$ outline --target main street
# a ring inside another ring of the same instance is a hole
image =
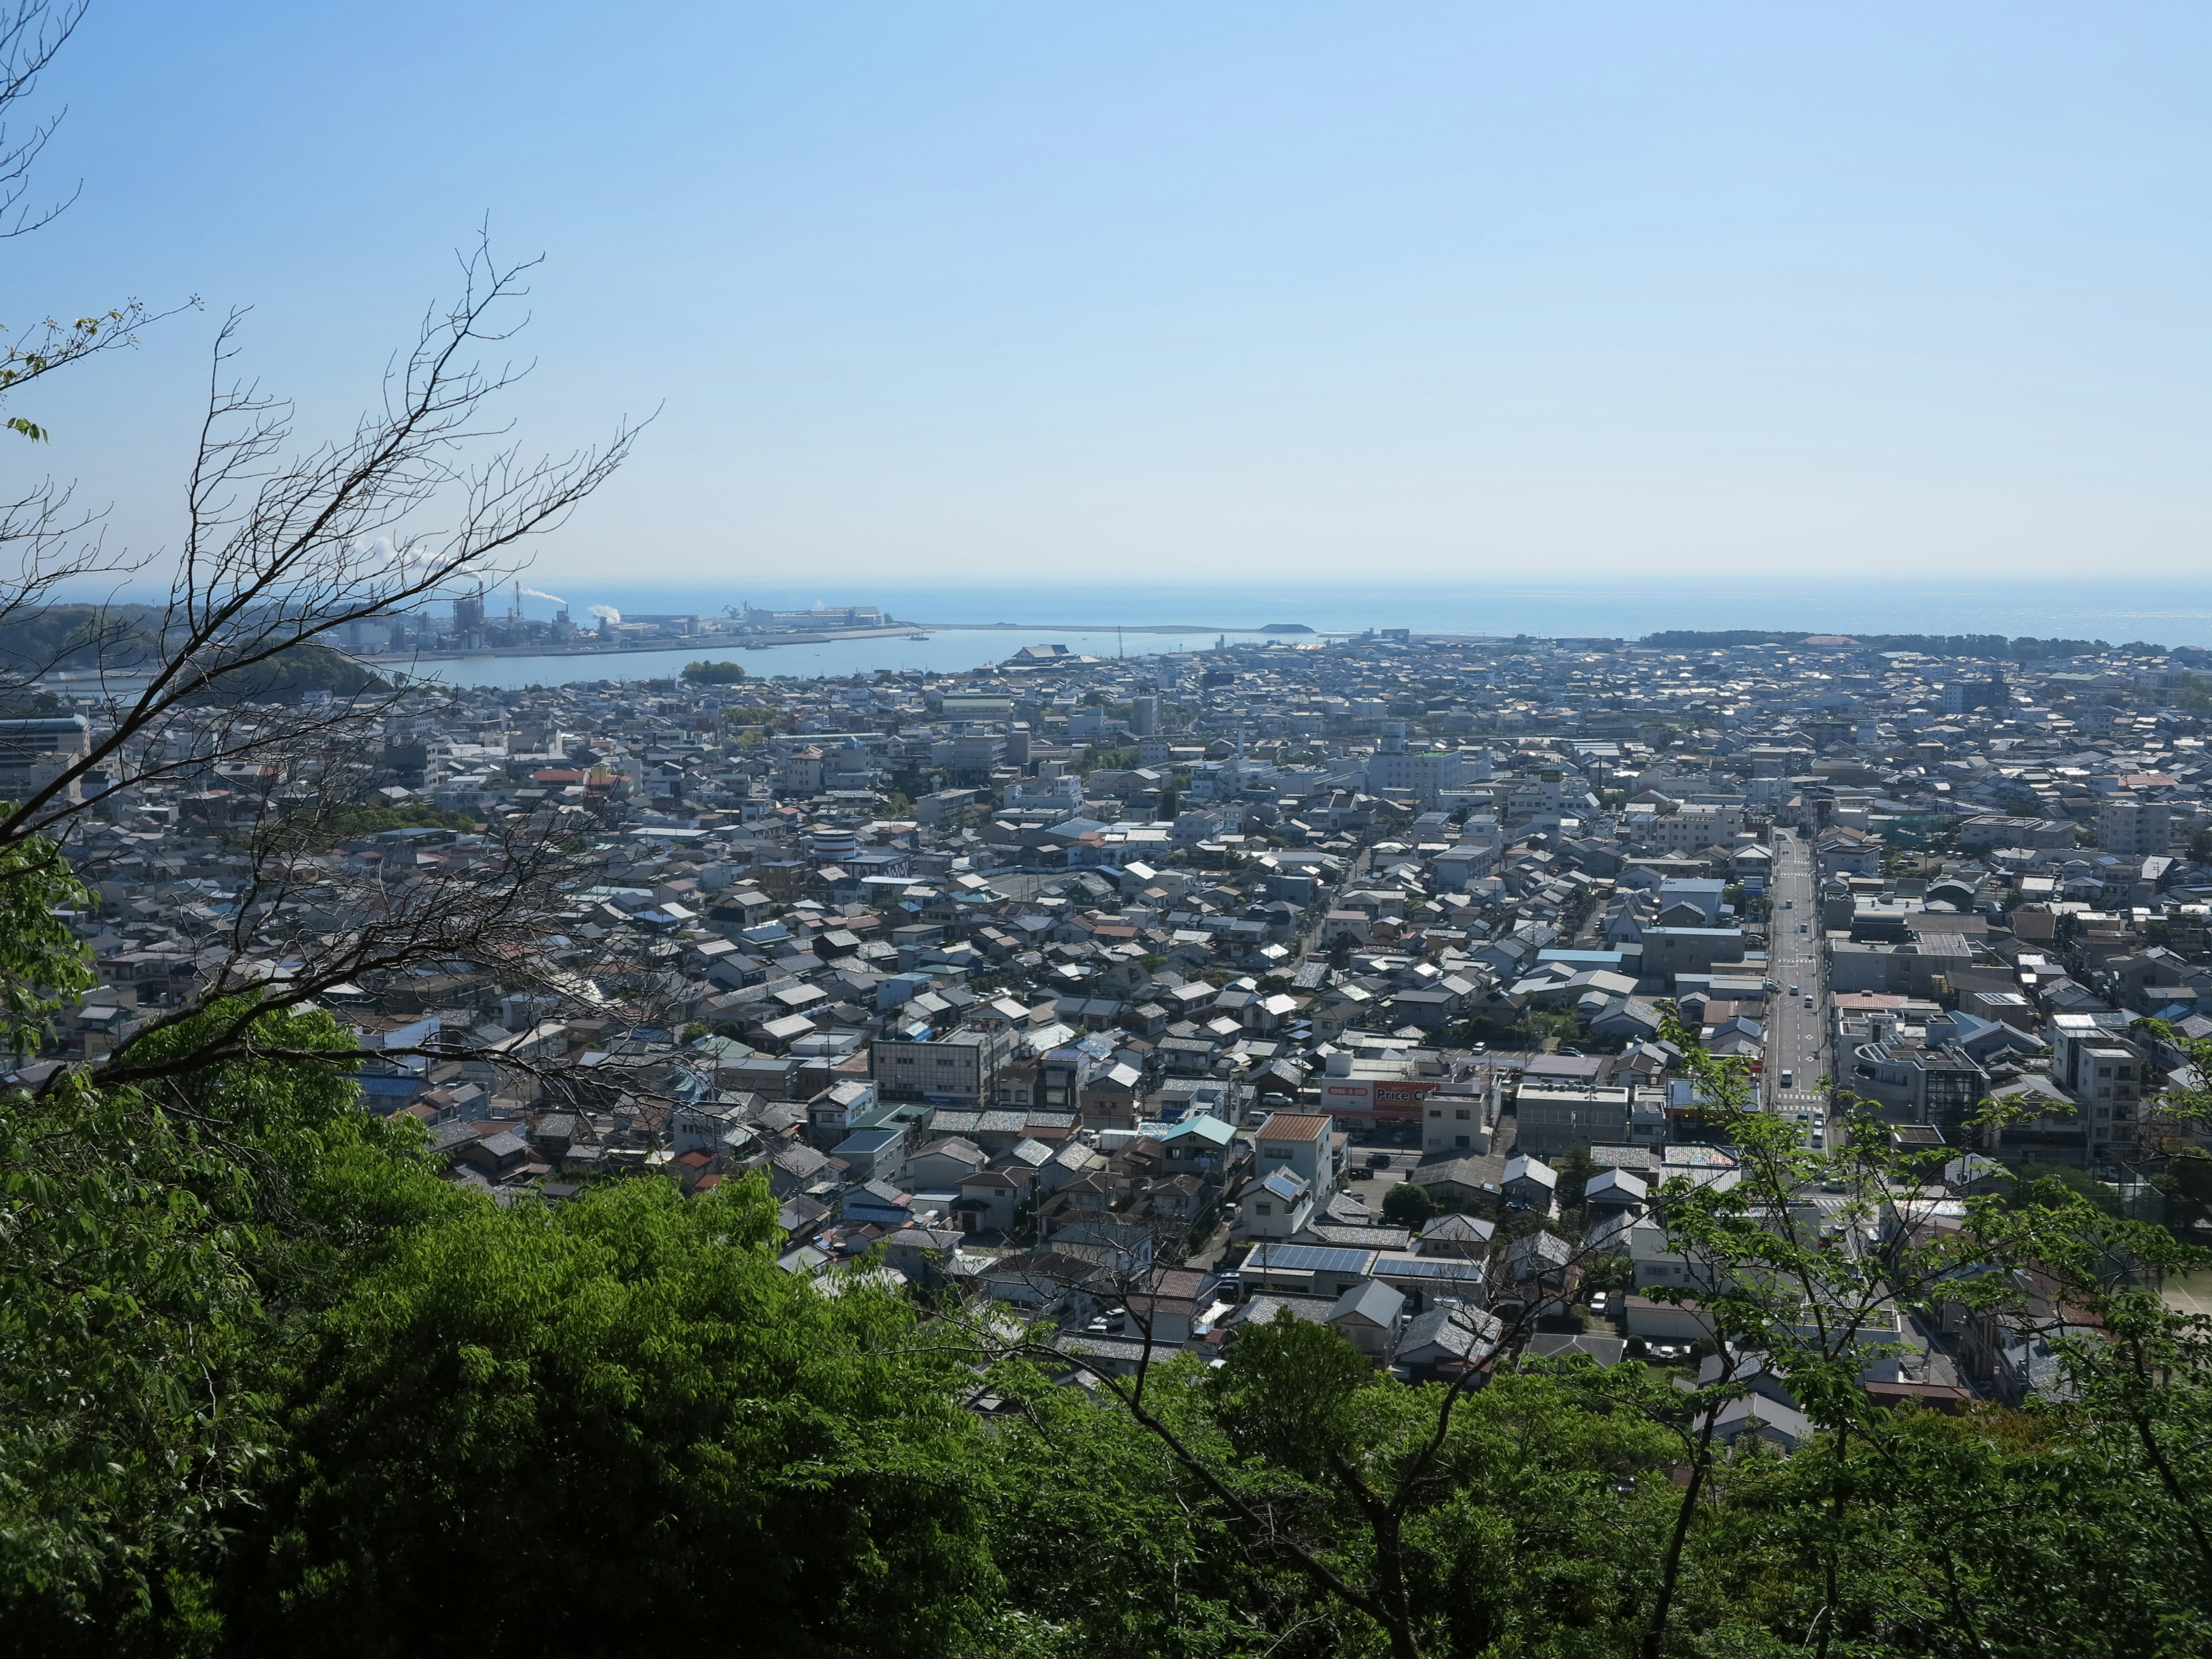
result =
[[[1828,1010],[1814,861],[1808,838],[1778,828],[1774,833],[1775,865],[1769,917],[1768,976],[1778,987],[1770,998],[1765,1032],[1764,1093],[1766,1108],[1801,1118],[1809,1131],[1826,1128],[1827,1091],[1819,1085],[1832,1069],[1828,1046]]]

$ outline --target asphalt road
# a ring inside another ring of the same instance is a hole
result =
[[[1769,976],[1779,986],[1768,1002],[1764,1087],[1765,1109],[1799,1117],[1809,1133],[1816,1125],[1825,1131],[1829,1095],[1819,1085],[1833,1072],[1827,1037],[1830,1022],[1813,860],[1808,843],[1796,833],[1777,830],[1775,838],[1776,861],[1769,923]]]

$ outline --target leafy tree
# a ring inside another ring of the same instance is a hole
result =
[[[1571,1143],[1557,1162],[1558,1191],[1564,1206],[1580,1214],[1584,1188],[1600,1172],[1587,1142]]]
[[[681,678],[697,684],[719,685],[737,684],[747,679],[746,671],[740,663],[725,660],[697,660],[686,665],[681,672]]]
[[[617,1182],[553,1210],[471,1202],[407,1235],[323,1322],[300,1374],[289,1446],[249,1524],[252,1543],[229,1553],[222,1595],[232,1644],[246,1651],[927,1654],[953,1650],[978,1623],[1000,1588],[985,1544],[976,1431],[946,1359],[913,1349],[911,1306],[856,1280],[832,1297],[775,1267],[775,1205],[757,1179],[688,1201],[665,1182]]]
[[[2212,1214],[2212,1157],[2195,1146],[2179,1150],[2169,1160],[2165,1170],[2153,1178],[2153,1183],[2166,1198],[2167,1224],[2180,1232],[2201,1226]]]
[[[1503,1375],[1480,1390],[1398,1385],[1333,1331],[1285,1315],[1240,1334],[1221,1365],[1208,1371],[1182,1358],[1162,1368],[1139,1402],[1121,1384],[1101,1386],[1105,1405],[998,1374],[1029,1409],[1000,1437],[1012,1504],[1003,1539],[1012,1601],[1061,1653],[1264,1653],[1618,1652],[1633,1628],[1623,1623],[1664,1519],[1668,1437],[1633,1413],[1616,1409],[1603,1375],[1587,1364],[1562,1375]]]
[[[1582,1288],[1587,1291],[1624,1291],[1634,1289],[1635,1274],[1633,1261],[1626,1255],[1600,1256],[1587,1262],[1583,1268]]]
[[[1434,1200],[1425,1188],[1409,1182],[1401,1182],[1393,1186],[1383,1198],[1382,1213],[1386,1220],[1396,1226],[1417,1227],[1435,1212]]]
[[[289,808],[279,826],[260,830],[264,841],[278,841],[304,850],[325,851],[343,842],[410,828],[442,828],[465,833],[477,830],[480,823],[473,815],[460,811],[413,805],[398,807],[363,805],[319,799]]]
[[[2120,1202],[2118,1194],[2107,1184],[2079,1167],[2033,1161],[2024,1161],[2012,1167],[2014,1183],[2008,1190],[2014,1202],[2026,1205],[2044,1201],[2039,1192],[2048,1183],[2110,1212],[2117,1213]]]
[[[2047,1651],[2053,1632],[2069,1652],[2191,1651],[2203,1643],[2208,1607],[2205,1490],[2207,1326],[2167,1310],[2124,1263],[2153,1279],[2204,1260],[2159,1230],[2112,1218],[2056,1182],[1969,1203],[1964,1228],[1922,1229],[1909,1218],[1930,1174],[1930,1155],[1899,1152],[1847,1097],[1850,1135],[1837,1152],[1809,1152],[1781,1121],[1754,1110],[1748,1067],[1698,1051],[1694,1034],[1670,1024],[1717,1133],[1738,1155],[1735,1185],[1667,1182],[1653,1212],[1690,1285],[1645,1293],[1694,1307],[1717,1364],[1692,1387],[1654,1379],[1644,1367],[1518,1362],[1483,1388],[1394,1386],[1332,1333],[1291,1317],[1243,1330],[1210,1374],[1174,1359],[1136,1387],[1093,1369],[1099,1405],[1072,1407],[1152,1447],[1121,1462],[1171,1487],[1183,1516],[1164,1565],[1211,1651],[1638,1653],[2028,1654]],[[1966,1422],[1879,1407],[1860,1385],[1867,1365],[1899,1349],[1899,1318],[1948,1303],[2027,1330],[2050,1352],[2049,1396],[2027,1414],[1989,1407]],[[1719,1428],[1760,1372],[1780,1382],[1814,1426],[1787,1461]],[[1029,1632],[1079,1651],[1098,1634],[1046,1573]],[[1264,1627],[1232,1641],[1239,1607]],[[1138,1628],[1124,1592],[1118,1632]]]
[[[172,1076],[137,1087],[101,1088],[73,1073],[0,1103],[0,1625],[60,1632],[88,1620],[120,1629],[169,1617],[164,1564],[218,1546],[231,1508],[248,1498],[277,1429],[269,1390],[289,1340],[288,1319],[331,1297],[360,1237],[434,1211],[451,1196],[417,1164],[412,1126],[386,1127],[362,1113],[351,1080],[308,1059],[238,1058],[216,1066],[186,1062]],[[252,1024],[250,1042],[292,1056],[352,1046],[325,1014],[267,1013]],[[192,1061],[210,1024],[230,1013],[219,1005],[149,1040],[147,1058]],[[18,949],[25,935],[19,915],[0,935]],[[62,956],[49,938],[48,973]]]

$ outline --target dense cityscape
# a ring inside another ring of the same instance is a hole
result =
[[[610,1174],[646,1170],[692,1194],[759,1172],[778,1200],[784,1270],[812,1278],[854,1262],[902,1285],[1015,1302],[1057,1322],[1070,1354],[1128,1370],[1158,1348],[1213,1352],[1280,1310],[1346,1331],[1381,1366],[1418,1378],[1503,1364],[1494,1304],[1529,1314],[1514,1337],[1533,1353],[1674,1358],[1711,1340],[1695,1310],[1641,1295],[1691,1272],[1652,1209],[1668,1177],[1728,1180],[1732,1158],[1666,1020],[1746,1065],[1755,1103],[1822,1150],[1849,1138],[1831,1088],[1860,1098],[1899,1146],[1943,1151],[1914,1210],[1891,1205],[1875,1230],[1944,1225],[1960,1198],[2048,1169],[2141,1217],[2195,1216],[2150,1104],[2183,1056],[2170,1037],[2212,1035],[2212,863],[2201,653],[2063,646],[1992,659],[1804,636],[1752,642],[1432,639],[1392,632],[1096,661],[1040,644],[974,673],[763,680],[703,660],[692,678],[501,691],[408,689],[376,724],[356,832],[316,855],[330,878],[259,917],[341,929],[346,872],[398,883],[497,861],[499,828],[537,826],[578,851],[530,953],[366,975],[317,999],[374,1050],[358,1080],[374,1111],[420,1121],[451,1180],[509,1203],[561,1203]],[[268,763],[108,793],[66,848],[99,908],[76,922],[100,979],[55,1025],[59,1052],[96,1057],[222,973],[286,973],[282,949],[241,957],[224,944],[247,896],[248,839],[301,781]],[[2051,1331],[2029,1314],[1948,1304],[1909,1321],[1864,1380],[1887,1394],[2022,1402],[2050,1370]],[[17,795],[101,732],[100,707],[10,724]],[[1174,1304],[1172,1321],[1138,1332],[1131,1297]],[[1790,1443],[1804,1425],[1778,1401],[1759,1431]],[[1990,1098],[2031,1109],[2000,1127],[1968,1122]]]
[[[0,0],[0,234],[15,300],[0,346],[0,1659],[2200,1659],[2212,1653],[2212,612],[2202,214],[2212,16],[2201,7],[1946,9],[1200,6],[131,6],[124,0]]]

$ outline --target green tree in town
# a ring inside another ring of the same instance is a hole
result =
[[[701,685],[723,685],[737,684],[748,678],[746,671],[741,664],[726,660],[697,660],[687,664],[679,673],[684,681]]]
[[[1398,1182],[1384,1194],[1382,1210],[1385,1220],[1395,1226],[1417,1228],[1436,1212],[1433,1197],[1425,1188],[1411,1182]]]

